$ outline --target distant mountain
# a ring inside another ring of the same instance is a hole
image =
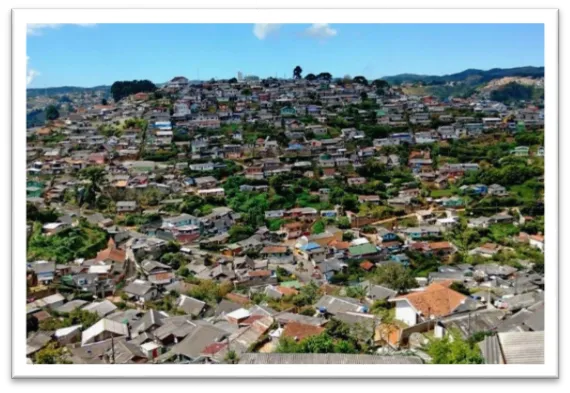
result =
[[[99,91],[110,92],[110,86],[102,85],[88,88],[81,87],[67,86],[60,87],[40,88],[28,88],[27,93],[28,97],[45,96],[76,93],[89,92]]]
[[[458,73],[440,76],[432,75],[406,74],[401,74],[381,78],[394,85],[398,85],[404,83],[409,83],[422,82],[428,84],[443,84],[449,82],[463,82],[472,85],[489,82],[494,79],[506,77],[526,77],[537,78],[544,77],[544,67],[539,67],[528,66],[506,69],[496,68],[488,70],[469,69]]]

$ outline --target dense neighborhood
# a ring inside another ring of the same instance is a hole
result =
[[[44,116],[27,123],[27,358],[30,363],[97,364],[158,363],[206,364],[515,364],[544,362],[544,104],[542,96],[518,97],[512,84],[490,83],[478,91],[443,97],[428,93],[421,82],[369,80],[361,76],[334,78],[327,72],[305,75],[298,65],[291,79],[246,77],[194,82],[180,75],[159,86],[147,81],[117,82],[109,88],[28,95],[28,114]],[[544,79],[533,77],[528,80],[540,88]]]

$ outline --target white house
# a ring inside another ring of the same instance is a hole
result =
[[[537,248],[543,252],[544,252],[544,236],[542,235],[531,235],[529,238],[529,244],[532,248],[533,247]]]

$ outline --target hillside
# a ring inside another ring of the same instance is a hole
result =
[[[58,87],[42,88],[27,88],[27,97],[48,96],[66,94],[86,92],[102,91],[106,92],[110,92],[110,86],[104,85],[89,88],[69,86]]]
[[[463,82],[469,85],[475,85],[488,82],[492,80],[507,77],[519,77],[540,78],[544,77],[544,67],[538,67],[529,66],[525,67],[521,67],[505,69],[497,68],[489,70],[468,69],[458,73],[440,76],[435,75],[401,74],[393,76],[388,76],[381,78],[392,84],[398,85],[404,83],[411,83],[422,82],[426,84],[444,84],[450,82]]]

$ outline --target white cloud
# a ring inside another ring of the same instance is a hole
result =
[[[263,40],[268,36],[276,32],[280,29],[281,25],[282,24],[266,24],[260,23],[258,24],[254,24],[253,33],[258,39]]]
[[[305,35],[314,38],[324,39],[332,37],[337,35],[337,30],[332,28],[326,23],[315,23],[305,30]]]
[[[43,30],[48,29],[57,29],[63,25],[61,24],[27,24],[27,35],[30,35],[37,36],[41,35]],[[84,27],[92,27],[97,25],[93,23],[77,23],[75,24],[71,24],[74,25]]]
[[[30,59],[29,56],[26,56],[26,64],[27,68],[26,77],[26,84],[28,85],[32,84],[31,83],[40,73],[34,69],[28,68],[28,64]]]

